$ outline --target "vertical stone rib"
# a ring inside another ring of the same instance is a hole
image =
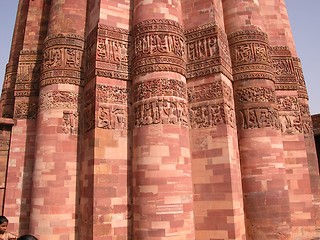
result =
[[[134,56],[132,69],[133,77],[133,104],[134,118],[133,141],[133,195],[134,221],[133,225],[134,239],[158,240],[163,239],[194,239],[193,211],[189,137],[185,71],[185,41],[181,24],[181,10],[180,1],[165,2],[156,0],[151,2],[140,0],[136,0],[134,4],[133,21],[134,25],[133,32],[133,46]]]
[[[52,1],[49,19],[48,34],[45,40],[39,98],[39,108],[37,120],[36,147],[33,186],[33,194],[31,214],[31,232],[43,239],[76,239],[78,194],[77,189],[78,179],[78,132],[79,104],[81,97],[81,80],[82,58],[84,43],[84,37],[86,6],[86,0]]]
[[[24,30],[26,26],[27,15],[28,13],[29,1],[25,1],[21,0],[18,5],[17,15],[13,34],[10,52],[9,61],[6,67],[5,78],[3,82],[3,86],[1,96],[1,101],[0,106],[1,116],[5,118],[13,118],[14,106],[14,96],[15,80],[16,82],[18,64],[20,51],[22,50],[24,35]]]
[[[15,229],[19,229],[21,233],[25,233],[29,232],[30,213],[30,202],[32,194],[32,174],[34,161],[35,145],[36,120],[38,108],[38,100],[40,73],[42,54],[43,42],[46,32],[42,30],[47,28],[48,4],[41,0],[39,1],[30,1],[26,7],[27,12],[25,29],[19,34],[22,40],[21,44],[22,48],[19,53],[19,58],[17,64],[17,76],[15,80],[14,91],[15,102],[14,103],[14,114],[15,124],[12,129],[12,135],[10,145],[11,149],[17,149],[10,153],[10,158],[15,160],[15,166],[8,169],[7,175],[8,187],[6,202],[6,214],[11,220],[19,214],[19,222],[11,221],[14,225]],[[18,205],[16,199],[21,199]],[[10,215],[14,213],[14,217]]]
[[[272,62],[274,71],[277,103],[279,116],[281,125],[282,137],[288,184],[288,188],[290,201],[290,208],[292,227],[292,239],[302,238],[307,239],[313,239],[316,235],[315,228],[316,224],[315,207],[312,202],[313,198],[314,189],[311,188],[310,184],[319,182],[319,178],[318,167],[315,148],[310,151],[307,146],[309,145],[308,141],[304,137],[304,116],[303,110],[306,103],[300,100],[300,86],[303,81],[296,73],[299,67],[295,59],[296,52],[284,0],[265,0],[260,2],[262,16],[265,21],[265,30],[269,37],[269,42],[271,46]],[[310,159],[315,159],[315,164],[313,173],[309,169],[308,158],[311,163]],[[306,119],[308,120],[307,129],[310,129],[310,115],[307,110]],[[313,141],[312,131],[310,131],[311,135],[310,139]],[[309,181],[312,176],[316,181]],[[308,156],[308,153],[313,153],[313,156]],[[307,96],[306,91],[302,96]]]
[[[283,148],[275,92],[275,86],[269,45],[267,36],[264,32],[264,26],[258,1],[239,2],[229,0],[223,1],[226,29],[228,36],[231,55],[234,81],[234,90],[236,105],[236,111],[238,123],[239,145],[242,175],[247,234],[247,239],[291,239],[291,228],[289,202],[287,181],[285,173],[286,169],[283,153]]]
[[[235,121],[235,112],[233,95],[231,61],[227,38],[224,28],[222,5],[222,0],[207,1],[199,0],[183,0],[182,4],[186,41],[188,104],[189,111],[192,165],[192,174],[194,198],[195,234],[196,239],[206,240],[215,239],[245,239],[245,227],[239,153],[237,139],[237,133]]]

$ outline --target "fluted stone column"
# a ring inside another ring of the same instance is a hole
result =
[[[163,239],[195,239],[194,234],[191,171],[189,136],[185,68],[185,40],[181,23],[181,8],[180,1],[167,2],[136,0],[134,4],[133,21],[133,47],[134,55],[132,68],[133,80],[133,112],[134,116],[133,143],[133,223],[134,239],[158,240]]]
[[[1,103],[0,107],[1,113],[1,117],[8,118],[13,118],[14,106],[14,91],[18,68],[19,54],[22,49],[23,45],[24,33],[23,29],[26,27],[26,23],[28,12],[29,1],[24,1],[20,0],[18,6],[16,20],[14,29],[13,34],[8,64],[6,65],[5,78],[3,82],[3,86],[1,96]]]
[[[77,204],[79,200],[78,191],[78,120],[80,108],[81,91],[81,78],[82,58],[84,46],[84,36],[86,9],[86,0],[66,0],[64,1],[51,1],[47,38],[45,40],[39,98],[39,108],[37,122],[35,165],[33,175],[33,184],[31,218],[31,232],[43,239],[76,239],[77,229]]]
[[[35,149],[36,121],[38,109],[39,84],[43,45],[47,27],[49,4],[41,0],[39,1],[28,1],[28,6],[24,5],[23,11],[27,11],[26,20],[24,30],[19,33],[22,49],[19,53],[19,58],[17,62],[17,75],[14,86],[14,108],[13,117],[15,120],[15,124],[12,129],[12,133],[10,145],[11,149],[10,158],[15,164],[8,169],[7,176],[8,189],[6,199],[5,214],[11,221],[15,225],[15,229],[19,229],[20,234],[29,233],[30,211],[30,204],[32,193],[32,177]],[[18,205],[16,199],[21,199]],[[10,54],[15,55],[13,49]],[[17,48],[17,45],[12,46]]]
[[[312,239],[317,236],[316,229],[316,224],[315,207],[313,203],[313,191],[311,183],[316,181],[310,181],[311,176],[317,177],[319,183],[319,176],[317,158],[311,162],[315,163],[313,174],[309,171],[308,154],[313,153],[312,159],[314,159],[316,150],[311,151],[306,147],[309,145],[305,139],[304,134],[305,116],[310,120],[310,114],[303,109],[308,108],[307,101],[301,104],[299,99],[303,96],[307,97],[306,91],[300,64],[296,57],[296,51],[284,0],[269,0],[267,1],[260,1],[262,16],[265,21],[265,30],[269,37],[269,42],[271,47],[272,63],[274,71],[277,103],[281,128],[287,179],[290,202],[290,208],[292,227],[292,239],[297,239],[301,238],[308,239]],[[270,4],[279,10],[270,12]],[[301,86],[304,86],[304,94],[301,94]],[[310,137],[313,141],[312,131],[309,131]],[[277,24],[274,23],[271,19],[277,19]],[[307,125],[309,130],[310,122]]]
[[[131,79],[129,75],[129,38],[130,1],[124,1],[116,8],[108,1],[88,1],[87,13],[88,13],[86,33],[86,63],[84,93],[83,135],[81,142],[81,176],[80,187],[81,191],[80,204],[80,222],[79,231],[81,240],[131,239],[132,231],[132,193],[131,189],[132,181],[132,153],[131,136],[132,130],[130,114]]]
[[[190,127],[192,166],[192,173],[194,197],[195,233],[196,239],[206,240],[215,239],[245,239],[245,229],[242,188],[239,155],[232,81],[230,53],[224,26],[222,4],[222,0],[208,1],[198,0],[200,1],[183,1],[182,5],[185,34],[187,41],[186,55],[187,63],[187,80]]]
[[[259,2],[251,0],[245,2],[226,0],[223,4],[226,28],[231,53],[234,82],[234,89],[238,126],[240,159],[241,163],[247,235],[247,239],[291,239],[291,226],[288,187],[286,176],[286,168],[283,153],[283,147],[275,91],[275,85],[269,44],[267,35],[264,31],[264,24],[260,9]]]

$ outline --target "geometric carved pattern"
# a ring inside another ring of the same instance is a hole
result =
[[[232,67],[234,80],[249,79],[273,79],[273,73],[272,62],[270,56],[270,48],[268,42],[267,35],[261,31],[255,30],[243,30],[245,31],[234,32],[228,36],[231,56],[232,62]]]
[[[187,60],[187,78],[207,75],[209,74],[222,72],[231,79],[232,78],[231,71],[231,62],[228,44],[227,39],[225,35],[217,25],[213,24],[208,24],[196,27],[185,31],[186,40]]]
[[[164,19],[154,19],[143,21],[137,24],[133,30],[133,52],[134,58],[132,68],[133,75],[143,74],[148,72],[163,71],[167,71],[176,72],[185,75],[186,71],[186,67],[185,60],[186,56],[185,45],[185,39],[181,25],[176,21]]]
[[[41,93],[40,96],[39,108],[40,110],[49,109],[78,109],[80,100],[79,98],[79,94],[73,92],[65,91],[50,91],[52,92]]]
[[[52,84],[66,84],[81,85],[81,77],[82,59],[84,44],[83,38],[77,35],[71,34],[58,34],[49,36],[45,39],[44,56],[43,58],[41,86]]]

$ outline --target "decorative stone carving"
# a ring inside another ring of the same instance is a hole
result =
[[[274,69],[275,82],[275,86],[276,90],[290,90],[288,91],[297,90],[297,87],[298,89],[297,82],[295,76],[295,72],[293,60],[291,53],[288,47],[286,46],[275,46],[271,47],[272,51],[271,52],[273,69]]]
[[[189,109],[189,113],[190,125],[192,129],[215,127],[222,124],[228,124],[232,127],[235,127],[235,121],[234,110],[232,107],[225,103],[205,103],[201,104],[196,104],[192,105]]]
[[[69,34],[59,34],[57,35],[52,35],[47,37],[45,41],[44,53],[43,60],[41,84],[40,85],[41,87],[46,85],[53,84],[68,84],[81,85],[81,75],[83,56],[84,42],[83,38],[77,35]]]
[[[128,104],[130,91],[128,88],[125,88],[116,86],[104,85],[100,84],[96,86],[97,92],[97,99],[98,103],[112,103],[121,104],[125,105]]]
[[[198,128],[215,127],[221,124],[227,124],[231,126],[231,127],[235,127],[235,114],[233,104],[233,98],[232,89],[225,83],[219,80],[210,83],[194,86],[188,88],[189,115],[190,123],[191,128]]]
[[[130,73],[129,64],[129,54],[130,50],[129,48],[131,39],[127,30],[99,24],[98,29],[96,56],[96,75],[106,77],[120,79],[125,80],[129,80],[129,71]]]
[[[237,100],[239,103],[256,102],[264,102],[275,103],[276,101],[275,91],[274,90],[270,88],[260,87],[247,87],[249,88],[238,89],[235,91],[235,95]]]
[[[15,105],[14,118],[19,119],[35,119],[37,116],[38,105],[37,103],[21,102],[16,102]]]
[[[15,97],[21,97],[38,96],[39,92],[39,83],[40,75],[41,61],[42,57],[41,56],[41,52],[26,50],[22,50],[20,53],[18,67],[17,77],[15,87]]]
[[[6,69],[1,97],[2,113],[2,117],[7,118],[13,118],[14,112],[14,93],[15,83],[17,75],[17,65],[8,64],[6,68]]]
[[[306,119],[302,120],[303,129],[303,133],[306,135],[313,135],[313,128],[311,119]]]
[[[310,117],[310,113],[308,104],[306,103],[301,103],[300,101],[300,111],[302,116],[305,117]]]
[[[199,85],[193,87],[189,87],[188,90],[188,103],[192,103],[211,100],[215,99],[219,99],[223,97],[223,91],[222,82],[220,81],[216,81],[210,83]]]
[[[295,76],[298,83],[298,94],[299,98],[304,99],[307,101],[309,99],[308,96],[305,82],[303,74],[302,69],[301,63],[299,58],[295,57],[297,58],[293,58],[294,65],[295,69]]]
[[[135,102],[145,100],[149,98],[163,96],[171,96],[186,99],[186,85],[184,82],[174,79],[170,79],[162,78],[160,79],[154,79],[147,81],[137,83],[134,87],[133,94],[133,101]]]
[[[231,69],[231,61],[230,56],[229,49],[226,36],[217,25],[211,24],[206,24],[195,28],[189,29],[185,31],[186,40],[187,62],[187,78],[207,75],[209,74],[222,72],[232,80]]]
[[[283,111],[299,111],[299,107],[298,98],[294,96],[277,96],[277,98],[278,110]]]
[[[303,129],[302,127],[301,116],[299,113],[300,112],[290,112],[282,113],[283,112],[279,113],[279,117],[281,125],[281,130],[282,132],[287,134],[302,133]]]
[[[255,30],[245,30],[233,33],[228,36],[229,43],[232,62],[234,80],[249,79],[274,79],[271,58],[270,48],[268,42],[267,35],[261,31]]]
[[[299,107],[298,98],[297,96],[277,96],[277,104],[279,113],[279,117],[281,124],[281,131],[284,133],[289,134],[298,133],[302,133],[302,123],[300,111]]]
[[[184,126],[188,126],[188,111],[186,101],[173,98],[158,97],[157,99],[153,99],[137,103],[134,104],[134,126],[139,127],[144,125],[157,124],[179,124]]]
[[[78,112],[71,111],[67,110],[64,110],[63,113],[63,121],[62,130],[65,134],[76,135],[78,134],[78,116],[79,116]]]
[[[78,109],[79,107],[80,97],[82,97],[78,94],[73,92],[63,91],[51,91],[53,92],[48,92],[40,94],[40,98],[39,107],[40,110],[51,109]]]
[[[97,102],[98,109],[97,122],[97,127],[105,129],[127,129],[129,124],[128,123],[128,108],[130,92],[130,89],[117,86],[104,85],[100,84],[86,91],[85,95],[85,99],[84,124],[85,131],[89,131],[95,127],[95,102]]]
[[[278,113],[275,109],[266,107],[261,107],[259,108],[252,108],[242,109],[239,111],[238,120],[238,125],[242,130],[246,129],[261,128],[268,127],[276,129],[280,129],[281,125],[279,120]]]
[[[185,75],[185,59],[186,55],[185,46],[185,39],[182,28],[179,23],[172,20],[162,19],[152,19],[143,21],[136,25],[133,31],[133,49],[134,57],[132,69],[132,73],[135,75],[143,74],[148,72],[161,71],[173,71]]]
[[[98,116],[98,122],[97,127],[105,129],[127,129],[128,125],[128,120],[127,111],[124,106],[113,106],[101,104],[99,105]]]

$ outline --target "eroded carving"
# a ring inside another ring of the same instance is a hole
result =
[[[189,113],[190,125],[192,129],[215,127],[222,124],[227,124],[231,126],[231,127],[235,127],[235,116],[233,107],[225,103],[205,103],[203,104],[195,104],[189,107]]]
[[[40,110],[49,109],[77,109],[79,108],[80,96],[79,94],[73,92],[63,91],[50,91],[52,92],[41,93],[40,96],[39,108]]]
[[[128,111],[127,106],[129,99],[129,89],[123,87],[104,85],[97,85],[97,99],[99,104],[98,115],[98,120],[97,127],[107,129],[128,129]]]
[[[274,90],[270,88],[260,87],[248,87],[250,88],[237,89],[235,92],[235,94],[236,98],[239,103],[256,102],[266,102],[275,103],[276,101],[275,91]]]
[[[281,125],[281,131],[284,133],[290,134],[295,133],[302,133],[303,129],[302,126],[301,117],[299,113],[300,112],[296,112],[292,111],[294,112],[289,112],[279,113],[279,118]]]
[[[63,120],[62,131],[66,134],[77,135],[78,131],[78,116],[79,116],[78,112],[71,111],[67,110],[64,110],[63,113]]]
[[[97,127],[105,129],[126,129],[128,128],[128,124],[127,108],[126,110],[124,106],[109,105],[101,104],[99,106],[98,118],[98,122]]]
[[[148,101],[140,102],[134,105],[134,123],[137,128],[144,125],[157,124],[179,124],[184,126],[188,126],[188,111],[186,101],[176,99],[168,98],[159,98],[153,99]]]
[[[262,107],[258,108],[251,108],[241,109],[239,112],[238,117],[239,115],[239,120],[238,124],[241,130],[242,129],[246,129],[263,128],[268,127],[272,128],[279,129],[281,125],[279,120],[278,113],[275,109],[266,107]]]
[[[97,92],[97,99],[98,103],[114,103],[121,104],[125,105],[128,104],[130,90],[127,88],[116,86],[104,85],[100,84],[96,86]]]
[[[36,103],[20,102],[16,102],[15,106],[14,117],[14,118],[19,119],[35,119],[37,116],[37,110],[38,104]]]

